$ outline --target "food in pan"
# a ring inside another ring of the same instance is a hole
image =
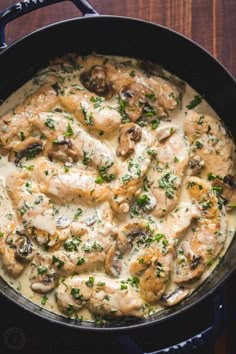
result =
[[[144,317],[184,300],[209,276],[226,250],[235,234],[236,212],[235,144],[217,115],[204,99],[187,84],[157,65],[145,60],[92,54],[83,57],[73,53],[62,58],[55,59],[1,105],[0,148],[1,152],[0,169],[0,213],[1,217],[0,236],[1,276],[28,299],[50,310],[74,318],[94,321],[127,317]]]

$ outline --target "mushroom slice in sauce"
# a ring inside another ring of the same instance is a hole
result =
[[[34,260],[31,264],[31,273],[30,277],[31,281],[31,289],[34,291],[38,293],[47,293],[54,289],[56,287],[58,279],[58,274],[54,269],[52,266],[51,258],[48,256],[41,253],[37,253]]]
[[[78,161],[78,156],[74,150],[73,151],[72,143],[70,139],[63,139],[63,136],[62,139],[58,139],[52,142],[53,143],[46,144],[45,149],[45,153],[49,154],[48,155],[48,159],[51,161],[55,161],[53,160],[65,162],[74,163]]]
[[[28,263],[33,259],[34,255],[35,252],[34,252],[32,243],[28,236],[26,235],[24,231],[20,231],[16,230],[16,238],[13,244],[16,249],[15,250],[15,258],[20,262],[24,263]]]
[[[224,176],[223,180],[220,179],[216,177],[213,181],[212,184],[214,190],[217,194],[219,198],[222,198],[226,205],[227,210],[229,210],[236,207],[236,176],[230,175],[226,175],[228,176]]]
[[[30,137],[25,140],[17,144],[11,152],[9,156],[9,161],[13,161],[17,164],[19,163],[22,158],[26,157],[26,159],[31,159],[43,151],[43,145],[42,141],[37,138]]]
[[[174,289],[174,290],[164,294],[163,295],[160,300],[160,304],[165,307],[170,307],[175,305],[180,302],[188,296],[191,292],[191,290],[187,288],[181,286],[179,287]]]
[[[119,145],[116,152],[118,157],[119,156],[126,157],[133,153],[134,152],[135,144],[136,142],[140,141],[142,134],[142,129],[137,125],[133,123],[128,123],[123,125],[120,129],[119,134]]]
[[[189,162],[189,165],[191,169],[191,175],[195,176],[199,175],[204,167],[205,163],[200,156],[196,155],[192,157]]]
[[[105,97],[106,99],[110,99],[114,94],[115,92],[111,82],[107,81],[106,69],[104,66],[98,65],[94,65],[87,71],[83,71],[80,75],[80,80],[85,87],[90,91],[95,93],[99,96]]]
[[[148,106],[148,96],[154,96],[154,93],[147,87],[141,84],[137,83],[131,83],[121,89],[119,94],[121,100],[124,104],[124,109],[125,113],[132,122],[136,122],[142,115],[145,111],[145,106],[146,108],[146,114],[147,116],[149,110],[153,111],[152,112],[152,115],[156,115],[156,113],[155,109],[150,106]]]
[[[107,254],[105,265],[106,271],[109,275],[117,277],[121,274],[123,264],[122,259],[125,253],[131,250],[133,243],[135,240],[140,243],[145,243],[151,236],[149,225],[147,220],[135,219],[133,221],[126,224],[118,230],[118,235],[116,239],[116,244],[111,246]]]

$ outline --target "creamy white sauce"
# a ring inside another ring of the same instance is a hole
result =
[[[22,274],[15,279],[8,274],[1,264],[0,274],[10,285],[31,301],[51,311],[61,314],[56,304],[54,291],[47,294],[47,301],[44,296],[31,290],[30,283],[30,278],[31,266],[29,263]],[[55,217],[59,218],[60,216],[68,218],[69,222],[75,220],[75,215],[77,220],[82,222],[88,218],[95,219],[95,223],[100,223],[102,219],[103,202],[96,206],[88,206],[82,199],[80,203],[66,205],[54,203]],[[161,120],[159,127],[161,127],[171,123],[175,126],[183,133],[183,123],[187,109],[186,106],[198,93],[186,83],[185,93],[182,98],[182,108],[174,111],[169,115],[168,122]],[[24,101],[25,97],[33,93],[38,87],[35,83],[35,78],[26,84],[10,96],[0,107],[0,116],[2,116]],[[235,234],[236,222],[236,211],[235,209],[227,213],[226,219],[228,224],[227,235],[223,250],[211,266],[209,266],[199,281],[190,286],[193,289],[200,285],[209,275],[218,263],[218,259],[222,258]],[[0,160],[0,176],[5,180],[10,173],[18,169],[14,163],[8,161],[8,156],[2,156]],[[96,131],[92,131],[91,134],[102,141],[115,153],[117,142],[117,133],[105,134],[99,137]],[[216,113],[208,104],[204,99],[194,110],[199,113],[213,115],[217,120],[219,118]],[[66,73],[60,73],[68,83],[79,90],[83,88],[77,74],[73,76]],[[50,222],[45,218],[37,216],[34,221],[34,226],[37,227],[43,224],[45,225],[44,229],[51,233],[53,232],[50,226]],[[129,215],[120,214],[116,216],[116,221],[119,227],[129,220]],[[190,202],[190,198],[186,190],[183,187],[180,194],[179,202]],[[84,319],[90,319],[90,313],[85,309],[78,311],[78,317],[83,316]],[[126,279],[130,276],[128,272],[128,266],[124,266],[120,278]],[[44,75],[37,75],[40,86],[47,74],[47,69]],[[162,219],[157,218],[152,215],[152,219],[156,225],[161,225]],[[36,249],[43,253],[48,254],[35,242],[33,242]],[[123,264],[129,264],[130,260],[130,254],[123,259]],[[170,281],[167,290],[175,289],[175,284]],[[152,307],[154,312],[163,308],[159,304]],[[118,102],[114,99],[110,99],[110,104],[116,107]],[[34,160],[25,161],[25,165],[34,165]],[[188,240],[188,231],[184,237]],[[75,179],[72,184],[79,183]],[[81,215],[77,216],[79,210],[81,210]],[[125,58],[115,58],[121,60],[125,60]],[[138,79],[141,84],[143,79]],[[84,107],[88,108],[84,102]],[[136,256],[132,255],[133,259]]]

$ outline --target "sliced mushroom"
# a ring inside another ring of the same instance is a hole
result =
[[[136,238],[140,244],[144,244],[147,238],[151,237],[150,229],[148,225],[147,221],[140,219],[135,219],[131,222],[126,224],[120,229],[118,233],[116,245],[112,245],[107,254],[105,262],[105,268],[108,274],[112,276],[117,277],[121,273],[122,267],[122,258],[124,254],[132,249],[133,243]]]
[[[32,243],[28,236],[23,232],[21,231],[16,231],[15,235],[11,235],[7,237],[6,242],[10,246],[15,249],[14,255],[16,260],[22,263],[27,263],[31,261],[33,259],[35,252],[34,252]]]
[[[202,275],[205,269],[205,263],[202,257],[194,253],[190,247],[189,243],[187,241],[182,243],[181,249],[183,253],[183,258],[186,258],[185,259],[182,264],[182,259],[181,261],[180,259],[181,264],[176,264],[176,266],[174,278],[175,283],[180,284],[191,283],[197,281]],[[182,272],[182,271],[185,266],[186,268],[186,272]],[[181,270],[181,272],[179,272],[179,267]]]
[[[140,127],[134,123],[128,123],[123,125],[120,129],[119,136],[119,145],[117,149],[117,156],[127,157],[128,156],[134,152],[135,144],[136,142],[140,141],[142,135],[142,131]]]
[[[48,155],[48,157],[50,161],[57,160],[64,162],[70,162],[70,163],[79,161],[78,160],[78,155],[73,151],[72,146],[72,142],[68,139],[62,138],[61,140],[60,136],[57,140],[53,141],[53,143],[47,143],[45,147],[45,151]]]
[[[40,279],[41,280],[37,279],[34,283],[34,280],[31,285],[31,289],[36,292],[39,293],[47,293],[54,289],[56,287],[58,278],[58,274],[56,273],[52,273],[54,274],[47,274]]]
[[[93,65],[88,71],[83,71],[80,75],[80,79],[82,84],[90,91],[95,93],[99,96],[105,97],[107,99],[111,98],[114,95],[115,91],[111,82],[108,81],[107,78],[106,70],[104,66],[97,65]]]
[[[33,137],[30,137],[16,145],[9,155],[9,161],[13,161],[17,164],[19,163],[22,158],[26,157],[27,160],[33,158],[37,155],[43,151],[43,144],[41,140]]]
[[[159,303],[165,307],[168,307],[173,306],[180,302],[190,294],[191,290],[182,286],[178,287],[172,291],[169,292],[163,295],[159,302],[161,302]]]
[[[133,122],[137,121],[142,115],[146,107],[146,111],[151,109],[150,108],[149,101],[148,97],[154,97],[153,93],[150,89],[143,85],[138,83],[132,83],[122,88],[119,93],[120,97],[120,98],[124,103],[124,110],[129,119]]]
[[[197,155],[195,156],[189,161],[189,165],[192,170],[191,173],[191,175],[195,176],[199,175],[201,171],[205,164],[204,160],[202,160],[200,156]]]
[[[213,186],[217,194],[221,196],[227,206],[227,209],[235,208],[236,206],[236,176],[230,175],[226,175],[223,179],[223,181],[218,178],[214,179],[212,183]],[[219,190],[216,189],[219,188]]]
[[[56,221],[56,225],[59,229],[63,229],[68,227],[72,222],[71,219],[64,215],[61,215],[57,217],[55,221]]]
[[[190,268],[191,270],[195,270],[201,263],[202,261],[202,257],[194,253],[191,249],[188,243],[186,242],[185,241],[182,245],[182,249],[184,252],[184,253],[189,260],[190,262]]]
[[[34,261],[31,264],[31,273],[30,277],[31,283],[31,289],[36,292],[39,293],[46,293],[50,291],[56,287],[57,286],[58,274],[52,266],[52,258],[49,256],[38,252],[35,257]]]

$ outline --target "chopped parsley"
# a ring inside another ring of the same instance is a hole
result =
[[[151,127],[153,130],[157,129],[160,123],[160,120],[158,119],[154,119],[156,120],[151,121]]]
[[[82,301],[83,300],[83,296],[80,292],[80,289],[76,288],[72,288],[71,290],[71,294],[74,298],[74,299]]]
[[[57,268],[60,269],[63,267],[64,263],[64,262],[57,257],[53,255],[52,260],[52,264],[56,264]]]
[[[74,133],[74,132],[70,124],[71,123],[68,123],[66,131],[64,135],[65,137],[69,137],[75,134]]]
[[[25,140],[25,136],[23,132],[21,130],[20,135],[20,140],[23,141]]]
[[[45,295],[47,294],[43,295],[41,302],[42,305],[44,306],[46,303],[48,299],[47,295]]]
[[[94,284],[95,278],[92,276],[90,276],[88,280],[88,282],[87,280],[85,284],[87,285],[87,287],[92,288]]]
[[[55,131],[55,121],[51,118],[48,117],[45,122],[44,125],[48,127],[50,129]]]
[[[92,113],[89,113],[88,115],[87,110],[81,103],[80,105],[84,118],[84,120],[86,124],[91,126],[92,125],[94,124],[93,117]]]
[[[94,96],[93,95],[90,99],[90,102],[94,103],[94,108],[100,108],[103,101],[104,103],[105,99],[102,97]]]
[[[78,220],[79,217],[83,214],[83,210],[81,208],[77,208],[77,210],[75,214],[74,215],[74,220]]]
[[[189,102],[190,103],[186,105],[187,110],[188,109],[192,109],[199,105],[202,101],[202,99],[199,95],[195,95],[193,99]]]
[[[160,188],[165,190],[165,196],[170,199],[173,199],[174,197],[174,192],[176,189],[175,183],[177,178],[176,177],[173,173],[169,172],[166,172],[163,177],[158,181],[159,187]]]
[[[76,264],[78,266],[80,266],[85,263],[85,259],[86,258],[83,257],[79,258]]]
[[[78,251],[78,246],[80,245],[81,241],[79,237],[77,236],[70,240],[67,240],[64,245],[64,249],[69,252],[76,251]]]

